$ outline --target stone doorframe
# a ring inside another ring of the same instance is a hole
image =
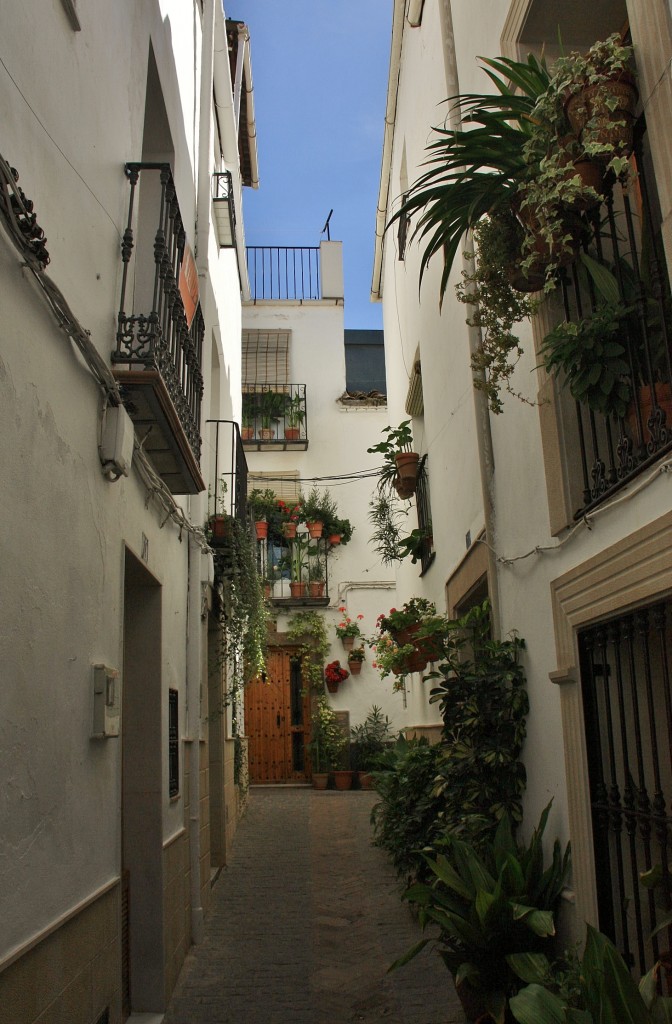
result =
[[[575,895],[575,911],[572,929],[576,939],[583,939],[584,921],[596,925],[598,921],[587,756],[578,656],[577,632],[584,626],[672,595],[672,515],[671,511],[570,570],[551,583],[551,593],[558,669],[550,673],[551,681],[561,687],[561,708],[568,804],[569,829],[572,842],[573,888]]]

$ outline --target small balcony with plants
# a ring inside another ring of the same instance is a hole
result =
[[[330,561],[351,538],[353,529],[349,521],[338,517],[336,504],[327,491],[320,492],[314,487],[306,497],[299,497],[296,501],[286,502],[278,497],[272,489],[252,489],[248,496],[248,506],[257,541],[257,569],[264,582],[266,598],[275,606],[325,606],[329,604],[329,575]]]
[[[245,451],[288,451],[307,450],[309,441],[308,436],[306,392],[306,384],[294,384],[266,383],[262,384],[244,383],[242,401],[242,437]]]
[[[421,262],[421,273],[435,255],[444,262],[440,291],[445,293],[453,260],[463,245],[464,232],[473,229],[476,251],[466,254],[472,267],[457,288],[458,298],[469,306],[468,324],[481,330],[482,343],[472,358],[475,387],[485,392],[493,415],[502,413],[505,393],[520,397],[513,374],[522,353],[517,326],[531,318],[538,338],[538,369],[544,368],[542,404],[552,406],[555,423],[546,415],[541,419],[549,449],[557,447],[569,515],[583,516],[672,449],[672,306],[652,157],[637,86],[637,74],[632,47],[615,35],[594,44],[585,54],[569,53],[548,67],[543,60],[483,59],[484,69],[497,88],[490,94],[456,96],[453,109],[464,130],[437,134],[428,146],[428,170],[414,183],[392,221],[413,217],[414,231],[426,240]]]
[[[166,486],[175,494],[195,494],[205,489],[200,467],[201,442],[200,421],[203,390],[202,351],[205,326],[199,302],[197,272],[188,245],[170,165],[163,163],[128,163],[125,168],[129,186],[128,219],[121,246],[122,279],[116,343],[112,356],[114,374],[120,385],[126,409],[134,423],[144,449]]]

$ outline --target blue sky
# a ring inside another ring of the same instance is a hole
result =
[[[343,241],[345,285],[345,327],[350,328],[382,328],[382,306],[369,302],[375,230],[375,215],[380,172],[391,33],[392,0],[227,0],[226,16],[247,22],[250,32],[260,175],[259,190],[246,189],[244,214],[247,245],[318,246],[326,219],[332,207],[331,239]]]

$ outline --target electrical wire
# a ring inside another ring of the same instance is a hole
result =
[[[117,406],[121,404],[121,394],[116,379],[91,340],[90,332],[83,328],[60,290],[43,269],[49,259],[45,249],[43,235],[38,241],[26,232],[29,227],[37,228],[32,208],[17,185],[12,168],[0,153],[0,219],[10,239],[22,258],[22,266],[36,286],[62,332],[69,337],[80,353],[103,395],[103,402]],[[165,512],[161,527],[170,519],[181,531],[186,531],[194,537],[204,552],[209,550],[203,529],[192,524],[175,500],[164,482],[154,469],[136,435],[134,443],[134,455],[132,463],[147,490],[146,506],[154,498]]]

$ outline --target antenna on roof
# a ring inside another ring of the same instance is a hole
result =
[[[331,217],[333,213],[333,207],[330,211],[324,226],[321,232],[322,235],[326,232],[327,236],[327,240],[330,241],[330,231],[329,224]]]

